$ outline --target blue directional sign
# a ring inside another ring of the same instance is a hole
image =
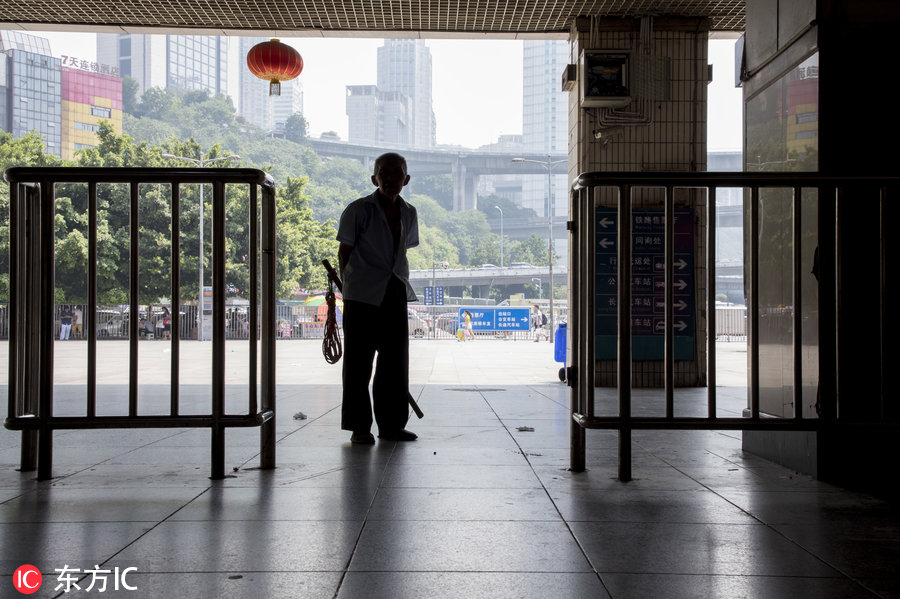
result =
[[[663,210],[637,209],[632,211],[632,351],[634,360],[662,360],[664,356],[665,308],[665,219]],[[618,211],[613,208],[597,208],[595,220],[597,238],[596,255],[596,344],[598,360],[617,360],[618,311],[617,306],[618,269],[617,263],[618,241]],[[695,292],[694,279],[694,233],[691,209],[676,209],[674,227],[674,329],[675,361],[691,361],[694,357],[695,324],[694,319]]]
[[[512,308],[504,307],[500,308],[492,307],[486,308],[478,307],[476,308],[460,308],[458,312],[461,326],[465,321],[464,311],[468,310],[471,315],[473,332],[494,332],[517,331],[526,331],[530,330],[529,308]]]
[[[444,288],[441,286],[432,287],[427,285],[424,289],[423,300],[424,305],[444,305]]]

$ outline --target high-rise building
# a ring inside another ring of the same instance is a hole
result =
[[[413,146],[424,148],[434,147],[435,143],[435,120],[432,103],[432,59],[430,51],[422,39],[387,39],[382,47],[377,49],[377,84],[379,91],[403,93],[410,98],[411,114],[411,126],[413,134]]]
[[[240,66],[239,71],[239,96],[238,111],[245,119],[268,132],[275,131],[283,131],[286,120],[293,114],[303,112],[303,85],[299,79],[281,82],[281,96],[269,96],[269,82],[258,78],[246,68],[246,58],[251,48],[261,42],[268,41],[269,38],[251,37],[240,37],[239,42]]]
[[[377,85],[359,85],[347,86],[346,109],[349,121],[348,137],[351,142],[368,143],[387,143],[395,145],[428,148],[435,146],[436,123],[432,107],[432,63],[430,51],[422,40],[398,39],[389,39],[378,49],[377,66]]]
[[[44,139],[45,153],[61,156],[61,60],[48,55],[31,51],[13,48],[0,55],[0,94],[4,99],[0,116],[0,127],[19,139],[34,130]]]
[[[564,40],[526,40],[523,49],[523,144],[525,152],[540,154],[566,154],[568,149],[568,94],[561,90],[561,75],[569,60],[569,44]],[[553,215],[564,215],[568,212],[567,185],[568,174],[564,164],[554,166],[552,189],[548,191],[548,176],[528,176],[523,178],[523,207],[532,208],[538,215],[547,215],[548,193],[550,191]]]
[[[98,62],[117,66],[122,76],[128,75],[137,80],[140,94],[152,87],[176,90],[207,90],[211,93],[228,94],[228,38],[213,36],[179,35],[111,34],[98,33],[97,38],[97,56]]]

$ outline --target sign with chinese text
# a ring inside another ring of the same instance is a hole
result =
[[[632,307],[632,355],[634,360],[664,360],[665,308],[665,218],[663,209],[633,209],[632,214]],[[618,302],[618,211],[613,208],[597,208],[595,218],[597,239],[596,254],[596,360],[617,360]],[[694,232],[692,210],[676,208],[674,228],[674,337],[675,361],[689,361],[694,359],[695,322],[694,317],[695,296],[694,273]]]

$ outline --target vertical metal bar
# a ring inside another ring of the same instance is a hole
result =
[[[180,411],[179,391],[180,379],[180,339],[181,335],[180,270],[181,266],[180,255],[180,241],[181,237],[180,224],[180,184],[174,181],[171,185],[171,255],[170,259],[171,285],[171,356],[170,379],[170,416],[178,416]]]
[[[596,293],[597,247],[598,233],[596,219],[596,214],[602,193],[602,187],[588,187],[584,210],[585,227],[582,250],[584,264],[581,270],[584,280],[582,287],[583,305],[585,309],[583,316],[582,361],[581,367],[583,371],[581,399],[583,404],[582,411],[590,420],[595,416],[596,340]]]
[[[568,308],[566,367],[573,365],[575,374],[573,382],[567,372],[567,380],[569,387],[570,411],[570,470],[577,472],[584,472],[586,465],[585,429],[571,417],[576,413],[583,413],[579,406],[579,394],[583,388],[582,368],[580,358],[580,351],[581,340],[584,334],[580,315],[583,308],[583,288],[590,283],[581,271],[583,262],[582,243],[585,228],[594,226],[592,219],[585,219],[584,212],[593,213],[586,209],[588,195],[585,189],[569,192],[569,217],[575,226],[570,227],[569,242],[569,255],[568,284],[570,290]]]
[[[802,420],[803,396],[803,388],[802,349],[803,345],[802,326],[802,282],[804,274],[802,266],[802,189],[796,185],[793,190],[793,278],[792,319],[793,331],[792,335],[793,351],[793,418]]]
[[[276,253],[276,234],[275,193],[272,186],[264,186],[262,209],[261,265],[262,275],[262,312],[261,335],[262,351],[261,398],[263,408],[276,413],[275,374],[275,279]],[[276,418],[274,417],[261,425],[260,435],[261,451],[260,466],[265,469],[276,468]]]
[[[18,313],[19,297],[24,287],[23,282],[19,280],[21,271],[19,267],[20,247],[21,241],[20,237],[24,232],[19,222],[20,208],[19,204],[20,198],[19,192],[21,183],[11,181],[9,192],[9,273],[10,289],[7,315],[8,329],[8,345],[9,343],[7,394],[8,404],[7,417],[12,420],[18,416],[19,395],[21,391],[19,384],[20,350],[19,346],[20,332],[18,326]]]
[[[225,264],[226,248],[225,225],[225,190],[223,181],[213,180],[213,189],[213,333],[212,395],[213,411],[212,444],[212,479],[224,479],[225,439],[225,430],[221,423],[221,419],[225,412]]]
[[[834,238],[833,266],[834,272],[834,282],[833,289],[835,306],[834,339],[834,394],[832,398],[833,404],[828,408],[832,418],[840,419],[842,390],[841,374],[838,369],[840,364],[842,349],[841,330],[844,325],[844,305],[842,284],[844,280],[843,274],[844,236],[844,222],[843,217],[847,208],[845,187],[839,187],[836,192],[835,199]]]
[[[84,314],[83,335],[87,337],[87,415],[90,419],[96,416],[97,389],[96,385],[97,355],[97,268],[98,261],[97,242],[97,185],[96,181],[89,181],[88,186],[88,270],[87,274],[88,304]]]
[[[19,296],[22,301],[15,326],[22,332],[19,384],[22,390],[20,395],[21,401],[19,413],[36,415],[40,419],[41,375],[41,346],[43,337],[41,275],[43,266],[41,232],[41,216],[42,206],[40,185],[29,183],[21,188],[22,225],[25,232],[23,240],[21,266],[25,287]],[[32,471],[38,468],[39,431],[29,429],[22,432],[21,459],[21,470]],[[53,337],[52,326],[49,337]]]
[[[630,421],[631,417],[632,363],[631,315],[632,293],[631,279],[632,267],[631,186],[623,185],[619,189],[618,240],[618,354],[617,358],[618,372],[618,397],[619,417],[621,424],[618,447],[619,452],[618,477],[620,481],[630,481],[632,477],[631,472],[631,432]]]
[[[40,227],[39,231],[40,255],[40,351],[40,406],[38,411],[41,423],[38,435],[38,480],[46,480],[52,478],[52,435],[53,431],[51,421],[53,417],[53,372],[55,317],[55,280],[54,265],[55,261],[54,246],[55,239],[54,206],[54,187],[52,181],[42,181],[40,188]]]
[[[717,210],[716,204],[717,198],[717,187],[708,187],[707,204],[707,251],[706,272],[707,304],[706,308],[707,316],[707,388],[708,418],[712,419],[716,418],[717,410],[717,399],[716,395],[717,373],[716,337],[717,331],[715,296],[716,274]]]
[[[836,209],[837,205],[837,190],[834,186],[821,185],[819,189],[817,227],[818,225],[818,277],[819,327],[818,335],[819,341],[819,416],[824,420],[833,420],[836,416],[837,372],[837,344],[836,265],[835,261],[837,229]]]
[[[749,210],[750,230],[749,234],[750,244],[750,275],[749,292],[750,304],[748,312],[749,323],[750,357],[749,377],[751,418],[759,419],[759,401],[760,397],[759,382],[759,253],[759,188],[755,185],[751,190],[751,198]]]
[[[129,184],[130,196],[130,271],[129,324],[128,328],[129,340],[129,416],[134,417],[138,415],[138,355],[139,293],[139,190],[139,183],[133,179]]]
[[[249,189],[250,194],[248,216],[249,238],[249,250],[250,312],[250,328],[248,332],[249,354],[249,370],[248,374],[249,384],[248,392],[249,400],[249,414],[255,414],[258,410],[258,378],[257,374],[258,364],[258,342],[256,338],[256,330],[259,275],[257,262],[258,258],[259,228],[259,212],[258,189],[257,184],[250,184]]]
[[[664,355],[665,361],[664,367],[665,373],[665,394],[666,418],[674,418],[674,262],[674,187],[668,186],[665,190],[665,309]]]
[[[883,421],[888,419],[890,410],[886,393],[885,384],[888,371],[887,354],[887,345],[885,341],[887,324],[887,313],[886,309],[887,297],[887,236],[888,232],[887,225],[887,203],[888,191],[887,187],[881,187],[879,195],[879,251],[880,255],[879,262],[880,273],[879,280],[879,320],[881,333],[879,337],[880,381],[879,389],[880,395],[880,417]]]

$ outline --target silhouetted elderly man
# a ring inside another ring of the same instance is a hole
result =
[[[418,437],[405,428],[408,418],[409,349],[407,315],[407,303],[418,299],[409,283],[409,267],[406,251],[419,243],[416,209],[399,196],[410,179],[405,159],[397,153],[386,153],[376,158],[372,182],[377,188],[372,194],[349,204],[341,216],[337,237],[339,243],[339,266],[343,282],[344,347],[342,429],[352,431],[351,443],[370,444],[375,442],[371,431],[373,407],[379,438],[394,441],[412,441]],[[368,389],[376,350],[377,356],[371,402]]]

